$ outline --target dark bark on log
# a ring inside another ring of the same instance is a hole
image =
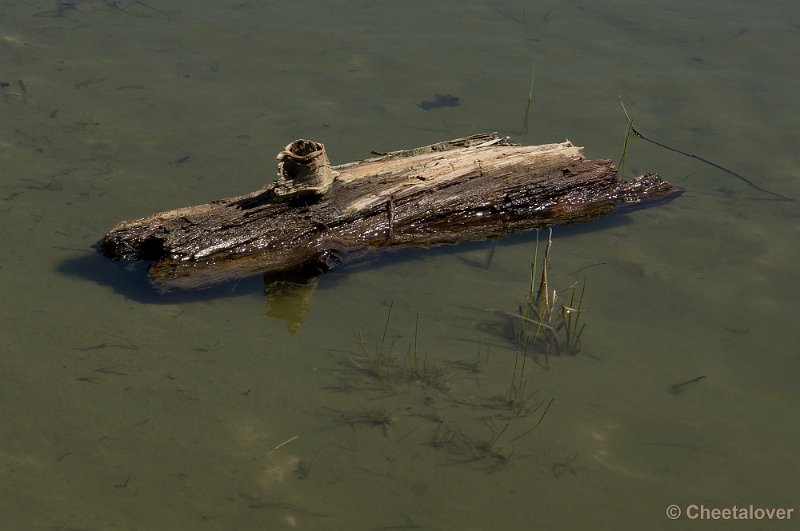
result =
[[[538,146],[518,146],[492,134],[482,134],[410,150],[383,154],[378,157],[324,169],[335,176],[334,182],[301,191],[282,166],[280,179],[251,194],[166,212],[115,225],[98,244],[98,251],[115,260],[153,260],[148,273],[160,289],[200,287],[224,280],[260,273],[286,272],[316,265],[323,269],[350,255],[380,247],[428,246],[499,237],[521,230],[593,220],[621,208],[638,207],[667,202],[683,191],[651,173],[621,182],[611,160],[584,160],[581,149],[568,142]],[[296,155],[282,151],[282,164],[304,159],[327,163],[322,144],[296,142],[286,147],[301,146]]]

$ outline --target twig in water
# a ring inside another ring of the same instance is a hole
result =
[[[674,384],[670,386],[670,394],[676,395],[682,392],[684,386],[701,381],[707,376],[701,375],[694,378],[680,383]]]
[[[292,442],[298,438],[300,436],[296,435],[274,447],[267,455],[271,455],[276,451],[282,447]]]

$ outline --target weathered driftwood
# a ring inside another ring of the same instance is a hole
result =
[[[651,173],[621,182],[611,160],[584,160],[581,148],[566,142],[534,146],[519,146],[493,134],[481,134],[409,150],[381,154],[373,158],[331,167],[320,143],[296,140],[279,154],[279,179],[253,193],[122,222],[113,227],[98,244],[99,253],[117,260],[153,260],[148,273],[160,289],[201,287],[223,280],[255,274],[293,271],[310,266],[324,269],[354,253],[381,247],[428,246],[499,237],[521,230],[596,219],[622,207],[639,207],[671,200],[683,191]]]

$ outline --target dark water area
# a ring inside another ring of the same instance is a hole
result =
[[[794,508],[800,472],[799,357],[792,310],[799,299],[800,224],[798,162],[800,8],[793,2],[669,2],[297,2],[0,1],[0,346],[0,529],[222,529],[684,529],[792,529],[794,520],[708,520],[694,524],[690,506]],[[625,176],[655,171],[687,192],[670,204],[554,231],[550,281],[558,291],[587,278],[582,349],[577,355],[529,356],[521,379],[512,319],[528,289],[535,232],[490,242],[388,254],[323,276],[302,327],[293,334],[268,312],[263,282],[257,278],[203,292],[160,296],[147,285],[142,267],[104,261],[90,248],[115,222],[254,191],[275,176],[275,154],[296,137],[320,140],[335,164],[485,131],[496,131],[526,145],[571,140],[591,158],[619,159],[627,126],[620,94],[639,131],[660,142],[708,159],[791,201],[781,201],[718,169],[639,139],[629,141]],[[514,382],[524,382],[522,408],[507,407]],[[536,80],[527,133],[523,128],[533,66]],[[675,522],[665,512],[673,503],[685,513]],[[424,377],[406,378],[414,366]]]

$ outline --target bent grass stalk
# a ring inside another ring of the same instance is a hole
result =
[[[626,159],[629,140],[636,133],[633,124],[633,120],[628,113],[623,101],[621,95],[618,95],[622,107],[627,121],[627,128],[623,144],[623,149],[618,166],[619,170],[619,176],[624,179],[624,170]]]
[[[531,77],[530,81],[530,85],[526,108],[522,130],[523,135],[524,134],[528,133],[528,124],[533,102],[534,82],[535,69],[535,65],[532,63]]]
[[[576,288],[574,284],[570,287],[571,295],[569,305],[562,306],[562,320],[564,324],[567,351],[572,354],[577,354],[580,350],[580,336],[583,330],[583,326],[580,326],[580,318],[583,311],[583,304],[587,279],[584,278],[579,298],[577,307],[575,307],[575,302]]]

